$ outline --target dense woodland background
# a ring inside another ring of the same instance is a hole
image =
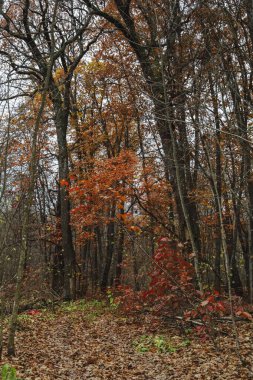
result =
[[[215,302],[209,294],[238,296],[252,303],[253,199],[252,140],[253,114],[253,4],[251,0],[102,0],[25,0],[9,1],[0,1],[0,112],[0,276],[2,309],[11,308],[14,327],[21,299],[29,300],[58,298],[73,299],[114,289],[132,300],[140,293],[145,301],[151,296],[165,309],[183,310],[183,303],[194,302],[196,295],[209,297],[201,306]],[[14,352],[14,341],[10,338],[9,353]],[[219,303],[215,310],[223,311],[223,305]]]

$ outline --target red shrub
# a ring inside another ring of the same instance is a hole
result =
[[[190,262],[186,261],[176,241],[164,237],[159,240],[157,249],[156,250],[154,258],[153,269],[150,275],[150,282],[149,287],[143,295],[149,303],[153,304],[155,310],[165,313],[175,312],[175,310],[180,308],[187,304],[193,290],[193,286],[192,282],[194,271],[192,264]]]
[[[158,246],[154,256],[152,265],[153,269],[149,274],[150,280],[149,285],[147,290],[139,292],[135,292],[132,288],[121,288],[122,296],[118,299],[125,311],[130,311],[139,310],[144,306],[148,306],[153,308],[153,310],[164,315],[167,314],[174,313],[186,305],[194,289],[192,282],[194,271],[192,264],[185,260],[181,251],[176,241],[163,237],[158,242]]]

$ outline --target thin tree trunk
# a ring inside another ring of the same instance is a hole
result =
[[[3,347],[3,337],[4,319],[4,309],[5,303],[2,295],[1,295],[0,300],[0,361],[2,357]],[[3,290],[1,285],[0,290],[1,294],[2,293]]]
[[[210,74],[208,75],[213,108],[215,118],[216,136],[216,148],[215,152],[216,164],[216,172],[215,179],[216,183],[215,204],[215,210],[217,217],[217,221],[215,229],[215,274],[214,287],[219,293],[221,290],[221,238],[220,223],[218,215],[219,215],[219,205],[221,202],[222,180],[221,175],[221,149],[220,145],[221,141],[220,130],[220,123],[218,111],[217,97],[215,93],[212,75]]]
[[[49,86],[53,64],[53,54],[51,54],[49,63],[46,70],[46,76],[45,76],[41,102],[35,122],[32,139],[31,154],[30,164],[29,162],[27,198],[25,202],[21,233],[21,243],[16,282],[16,286],[13,305],[12,314],[10,319],[8,340],[7,347],[7,352],[9,356],[15,356],[15,336],[21,293],[21,286],[22,282],[27,251],[28,241],[29,227],[30,213],[33,201],[36,179],[38,157],[37,152],[37,144],[39,128],[46,102],[47,93]],[[58,5],[56,1],[55,8],[55,13]],[[52,51],[53,53],[54,46],[52,46]]]
[[[120,285],[121,285],[122,279],[122,267],[124,251],[124,247],[125,233],[122,224],[120,224],[118,225],[119,231],[119,235],[117,251],[116,271],[115,276],[115,285],[116,287]],[[125,210],[124,209],[124,202],[122,202],[122,207],[120,211],[120,214],[124,214]]]
[[[13,305],[12,313],[9,326],[9,333],[8,338],[7,351],[9,356],[15,356],[15,336],[17,321],[20,300],[21,294],[21,288],[28,245],[29,224],[30,216],[30,212],[33,200],[33,196],[35,187],[37,167],[37,141],[40,123],[45,105],[46,101],[46,92],[48,87],[49,75],[51,71],[51,64],[48,69],[48,74],[45,83],[44,90],[39,111],[36,119],[35,124],[32,141],[32,150],[30,163],[29,168],[29,182],[27,194],[27,198],[25,203],[23,219],[22,223],[21,236],[20,256],[19,257],[18,267],[16,279],[16,286]]]
[[[107,242],[106,255],[104,268],[101,282],[100,286],[102,292],[105,292],[108,285],[109,274],[110,272],[113,255],[114,251],[115,241],[115,221],[111,220],[108,226],[107,233]],[[111,211],[110,216],[112,219],[116,217],[115,216],[116,208],[115,201],[112,206],[112,210]]]

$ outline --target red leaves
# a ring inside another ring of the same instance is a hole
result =
[[[67,180],[63,179],[61,181],[60,179],[60,184],[63,188],[64,186],[67,187],[69,186],[69,182]]]
[[[225,305],[223,305],[225,304],[221,302],[217,302],[216,305],[216,310],[218,310],[223,313],[225,313],[226,309]]]
[[[193,269],[191,263],[187,262],[178,248],[177,243],[166,238],[161,238],[158,244],[159,244],[154,257],[155,263],[155,269],[151,272],[150,276],[151,278],[150,287],[156,287],[156,289],[160,288],[160,292],[165,294],[168,290],[176,290],[181,288],[185,289],[186,288],[191,287],[191,282],[193,273]]]
[[[196,308],[186,312],[184,315],[185,319],[188,320],[192,318],[200,318],[203,322],[207,322],[209,321],[214,317],[220,317],[227,313],[229,309],[228,304],[225,300],[221,300],[221,298],[218,292],[216,291],[215,291],[211,293],[209,292],[205,293],[205,295],[201,298],[205,297],[205,299],[199,303],[200,304],[196,306]]]
[[[253,316],[249,313],[243,310],[240,310],[236,312],[236,316],[237,316],[253,321]]]
[[[189,310],[184,313],[185,320],[195,319],[197,318],[201,320],[205,323],[218,319],[226,315],[231,318],[231,303],[232,301],[233,312],[235,316],[243,318],[248,320],[253,321],[253,315],[244,309],[249,307],[249,305],[242,305],[242,300],[238,297],[233,297],[231,301],[226,297],[220,295],[216,290],[212,293],[205,293],[205,299],[198,304],[195,309]]]
[[[149,275],[150,277],[150,281],[148,289],[142,292],[142,298],[153,307],[156,312],[161,313],[174,313],[176,309],[181,308],[183,304],[187,302],[186,298],[183,296],[191,293],[193,288],[192,283],[193,268],[191,264],[184,259],[183,255],[178,246],[177,242],[170,240],[165,237],[161,237],[158,243],[158,247],[155,253],[153,267],[153,269]]]
[[[26,310],[25,314],[33,316],[41,314],[41,311],[36,309],[32,309],[27,311]]]
[[[132,287],[126,286],[118,286],[117,291],[121,291],[121,296],[117,297],[116,300],[117,304],[121,306],[125,313],[130,313],[141,310],[143,307],[144,300],[145,300],[143,296],[143,292],[138,291],[140,292],[135,291]]]

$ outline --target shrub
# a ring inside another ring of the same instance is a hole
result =
[[[170,240],[167,238],[161,238],[158,243],[158,246],[155,253],[153,269],[150,273],[150,282],[147,291],[143,292],[143,296],[147,302],[153,305],[153,309],[158,312],[162,312],[167,314],[172,312],[172,313],[188,304],[188,301],[194,291],[193,282],[194,269],[190,262],[186,261],[176,241]]]
[[[2,380],[20,380],[22,379],[18,379],[16,375],[16,369],[8,364],[3,364],[1,372]]]
[[[151,308],[159,314],[163,314],[174,313],[189,303],[188,300],[192,295],[194,290],[193,281],[194,270],[192,264],[185,260],[177,242],[164,237],[159,239],[157,248],[153,260],[152,270],[149,274],[150,281],[147,290],[136,292],[130,287],[121,287],[117,289],[121,291],[121,296],[116,299],[118,301],[126,312],[137,311],[147,307]]]

